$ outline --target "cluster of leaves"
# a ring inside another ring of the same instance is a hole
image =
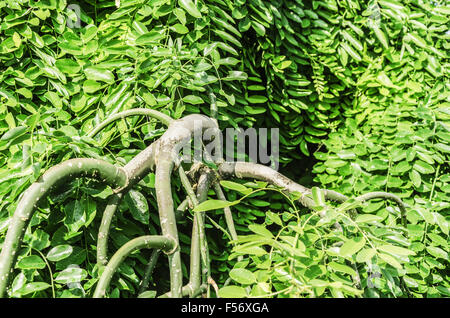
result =
[[[325,150],[315,152],[314,156],[320,161],[314,167],[315,180],[324,187],[333,188],[345,194],[355,194],[376,191],[388,191],[396,194],[409,205],[407,216],[409,222],[407,246],[416,253],[405,267],[405,273],[397,275],[403,278],[411,294],[417,297],[427,296],[432,297],[449,295],[448,258],[448,213],[450,205],[449,194],[449,146],[450,138],[448,90],[448,60],[445,52],[448,48],[448,34],[446,24],[448,20],[448,9],[437,4],[414,3],[409,5],[379,1],[381,8],[381,26],[398,39],[395,43],[385,42],[385,49],[366,68],[356,67],[353,72],[360,70],[357,82],[358,91],[352,103],[356,106],[345,112],[345,125],[328,136],[328,140],[324,141]],[[364,209],[365,213],[385,218],[389,213],[389,208],[382,201],[370,203]],[[382,231],[379,235],[387,235]]]
[[[371,234],[388,238],[375,246],[408,241],[403,246],[415,252],[409,267],[400,254],[386,271],[380,281],[378,295],[405,295],[404,283],[412,295],[448,295],[448,276],[443,272],[448,265],[448,225],[444,211],[448,210],[448,87],[446,74],[448,42],[448,9],[438,1],[359,1],[161,0],[121,0],[118,9],[114,0],[88,0],[74,4],[64,0],[0,0],[0,215],[0,245],[20,195],[44,170],[72,157],[100,158],[124,164],[164,131],[155,121],[134,117],[117,121],[94,138],[86,136],[100,122],[117,112],[139,106],[158,109],[176,118],[189,113],[203,113],[217,118],[222,127],[253,126],[280,127],[281,162],[289,162],[311,153],[308,143],[322,143],[327,150],[313,154],[320,162],[313,168],[319,186],[337,189],[349,195],[382,189],[395,192],[413,207],[408,210],[408,238],[399,230],[370,222],[395,226],[394,212],[382,202],[369,203],[364,212],[378,217],[368,222],[353,223],[339,214],[331,217],[346,224],[343,235],[321,226],[314,212],[299,217],[281,193],[265,190],[233,206],[236,228],[244,236],[252,232],[261,236],[254,223],[263,218],[276,237],[259,243],[274,248],[272,255],[286,258],[281,270],[320,284],[343,283],[309,287],[301,292],[293,289],[278,294],[287,295],[360,295],[350,279],[352,272],[335,268],[350,256],[329,254],[321,247]],[[11,296],[18,297],[42,296],[75,297],[89,295],[98,278],[95,251],[98,225],[110,191],[95,182],[77,182],[67,185],[59,195],[41,206],[31,221],[20,253]],[[154,176],[149,175],[126,197],[113,221],[110,250],[114,251],[136,235],[158,234],[159,224],[154,197]],[[238,268],[256,269],[266,259],[261,255],[237,263],[226,247],[222,230],[226,227],[222,211],[211,211],[208,237],[213,264],[212,275],[222,286],[234,265],[232,278],[240,277]],[[135,295],[150,255],[144,251],[127,259],[112,282],[110,297],[126,297]],[[300,227],[310,217],[303,231],[322,237],[333,236],[330,242],[318,239],[286,251],[278,241],[290,244],[298,232],[286,225],[294,219]],[[259,274],[253,296],[282,291],[292,281],[274,271],[276,284],[270,285],[266,274]],[[191,223],[180,221],[184,273],[187,278]],[[376,272],[378,262],[357,262],[363,285],[369,271]],[[296,252],[310,254],[315,273],[304,273],[305,258]],[[168,277],[164,262],[156,268],[157,277]],[[330,264],[338,272],[335,277],[321,272]],[[168,289],[168,280],[160,279],[157,286],[162,292]],[[175,204],[180,202],[178,181],[174,180]],[[227,197],[233,202],[238,196],[230,188]],[[266,211],[269,207],[273,211],[283,211],[281,224],[276,213]],[[248,183],[246,187],[265,188],[261,183]],[[299,261],[299,269],[289,266]],[[408,273],[396,267],[399,262]]]
[[[241,17],[240,30],[251,28],[260,36],[251,61],[256,65],[264,65],[267,80],[269,108],[279,124],[287,142],[280,137],[283,146],[299,144],[305,155],[309,153],[302,140],[321,143],[313,156],[320,161],[314,167],[315,180],[320,187],[332,188],[350,196],[372,191],[386,191],[395,193],[411,206],[408,212],[408,237],[403,246],[415,252],[405,269],[390,277],[402,277],[408,289],[402,288],[390,293],[373,290],[373,295],[449,296],[448,275],[444,272],[448,265],[448,174],[449,130],[447,58],[448,42],[448,8],[439,3],[378,1],[365,4],[357,1],[314,1],[304,4],[300,1],[241,2],[241,6],[233,11],[233,17]],[[362,211],[381,217],[388,224],[394,224],[388,219],[390,208],[382,201],[367,203]],[[306,116],[293,115],[280,109],[280,105],[289,109],[299,108],[302,102],[307,105]],[[323,104],[329,101],[336,113],[324,113]],[[324,140],[313,139],[327,134],[316,129],[331,130],[337,129]],[[308,98],[288,93],[299,86]],[[377,229],[378,235],[396,237],[387,229]],[[298,128],[294,122],[302,123]]]
[[[353,119],[347,119],[347,127],[330,135],[330,139],[324,143],[329,152],[316,152],[314,156],[323,161],[315,165],[314,170],[318,175],[316,180],[345,193],[361,193],[373,191],[387,191],[395,193],[410,205],[407,213],[408,225],[408,239],[404,243],[417,254],[411,258],[411,262],[406,266],[405,282],[414,295],[449,296],[449,277],[445,270],[448,266],[448,213],[450,205],[449,194],[449,137],[448,114],[443,113],[438,101],[435,108],[429,108],[406,105],[391,105],[387,110],[372,110],[361,126]],[[371,215],[386,218],[389,214],[390,209],[382,201],[370,203],[363,210]],[[382,231],[378,235],[388,235]]]
[[[316,207],[311,211],[301,214],[294,203],[297,197],[285,195],[279,190],[262,183],[249,183],[239,184],[227,181],[221,185],[246,195],[240,199],[218,204],[236,207],[241,200],[254,200],[268,190],[277,192],[287,200],[286,210],[276,210],[272,206],[266,211],[263,224],[253,223],[248,226],[249,234],[240,235],[238,239],[232,242],[234,246],[229,259],[240,258],[228,273],[234,284],[221,287],[218,294],[223,297],[388,297],[411,296],[414,279],[408,275],[411,262],[419,251],[408,240],[408,230],[400,224],[401,216],[396,207],[388,206],[390,213],[380,214],[361,213],[354,215],[353,210],[361,207],[362,202],[357,199],[352,199],[336,207],[326,204],[322,190],[314,187],[312,194]],[[198,211],[217,208],[217,202],[206,201],[198,207]],[[439,286],[438,290],[445,294],[449,291],[443,286]],[[428,245],[427,249],[435,248]]]

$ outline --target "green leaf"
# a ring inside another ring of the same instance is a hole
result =
[[[356,256],[356,261],[360,263],[364,263],[369,262],[376,253],[376,250],[372,248],[366,249],[368,248],[360,250]]]
[[[247,293],[245,289],[243,287],[237,286],[226,286],[219,289],[219,296],[222,298],[243,298],[247,297]]]
[[[153,31],[152,31],[138,37],[136,40],[136,44],[139,45],[144,45],[157,43],[161,40],[165,38],[165,34],[161,32]]]
[[[252,190],[243,185],[242,184],[231,181],[225,180],[221,180],[220,183],[223,187],[228,189],[240,192],[244,194],[247,194],[251,192]]]
[[[250,103],[254,104],[258,104],[267,102],[267,97],[260,95],[251,95],[253,96],[249,96],[246,98]]]
[[[365,223],[378,222],[383,220],[383,217],[379,216],[380,215],[366,214],[359,214],[355,220],[356,223]]]
[[[74,233],[76,232],[85,224],[86,220],[86,214],[80,201],[79,200],[75,200],[68,203],[65,208],[66,214],[66,218],[64,219],[64,223],[70,232]]]
[[[101,89],[102,85],[102,84],[93,80],[85,80],[83,84],[83,91],[88,94],[93,93],[94,93],[100,89]]]
[[[311,189],[314,202],[316,206],[324,206],[325,204],[325,196],[323,190],[317,187],[312,187],[312,189]]]
[[[243,268],[234,268],[229,272],[229,276],[235,281],[238,283],[245,285],[256,283],[256,277],[253,272]]]
[[[416,160],[413,166],[413,170],[414,169],[420,173],[423,174],[429,174],[434,172],[434,167],[429,164],[425,162],[420,160]]]
[[[421,182],[422,180],[420,174],[415,170],[411,170],[409,173],[410,180],[411,180],[416,188],[420,187]]]
[[[388,254],[380,253],[379,252],[378,256],[387,263],[392,266],[396,268],[401,269],[403,268],[401,264],[393,257]]]
[[[69,74],[77,74],[80,70],[81,68],[79,64],[75,61],[71,59],[57,59],[55,63],[55,65],[58,69],[64,73]]]
[[[366,240],[362,237],[354,237],[356,238],[348,239],[340,248],[339,254],[342,256],[346,257],[351,256],[358,252],[358,251],[364,247]]]
[[[113,73],[109,70],[107,70],[97,67],[91,66],[93,67],[88,67],[84,69],[84,72],[88,80],[99,81],[105,82],[108,83],[113,83],[114,81],[114,77]]]
[[[65,244],[61,245],[58,245],[53,248],[47,253],[46,258],[50,261],[55,261],[53,262],[59,261],[68,257],[72,254],[73,249],[72,246]]]
[[[9,130],[3,135],[2,136],[0,140],[4,141],[8,141],[16,138],[26,133],[27,127],[25,126],[19,126]]]
[[[62,284],[74,283],[79,282],[86,278],[87,276],[87,272],[83,269],[76,267],[69,267],[60,272],[56,274],[55,281]]]
[[[253,255],[260,256],[268,254],[264,249],[258,246],[238,246],[233,249],[236,253],[238,253],[244,255]]]
[[[29,243],[31,247],[37,250],[42,250],[50,245],[49,234],[40,229],[38,229],[34,231],[34,232],[30,234],[26,233],[24,239],[25,242]]]
[[[178,0],[178,4],[188,13],[192,16],[196,18],[201,18],[202,16],[200,12],[192,0]]]
[[[357,274],[354,269],[346,265],[337,263],[335,262],[330,262],[327,266],[333,270],[336,271],[345,273],[355,277],[357,276]]]
[[[201,97],[194,95],[186,95],[188,96],[184,96],[182,100],[187,103],[195,105],[202,104],[204,103],[203,99]]]
[[[412,251],[405,248],[400,247],[391,245],[383,245],[377,247],[378,250],[396,255],[406,256],[411,255],[415,255],[416,253]]]
[[[437,258],[441,258],[447,260],[448,260],[448,253],[441,249],[441,248],[433,246],[427,246],[426,249],[431,255]]]
[[[48,100],[57,108],[62,108],[62,102],[60,97],[55,92],[49,91],[44,94],[44,97]]]
[[[226,81],[243,80],[247,80],[248,76],[247,73],[240,71],[230,71],[226,77],[222,78],[222,80]]]
[[[280,225],[281,227],[282,225],[283,224],[281,219],[278,214],[274,213],[270,211],[269,210],[266,214],[266,217],[276,224]]]
[[[41,269],[45,268],[46,265],[42,258],[36,255],[31,255],[23,258],[17,263],[17,267],[21,269]]]
[[[17,293],[23,296],[28,295],[28,294],[40,291],[42,291],[52,286],[44,282],[32,282],[26,284],[21,288],[18,291],[17,289]]]
[[[250,224],[248,227],[251,231],[264,237],[268,238],[272,238],[273,236],[273,235],[270,231],[266,229],[264,225],[258,224]]]
[[[130,190],[124,197],[126,204],[127,204],[134,219],[144,224],[149,224],[149,206],[147,200],[144,195],[140,192],[135,190]]]
[[[170,27],[171,30],[177,33],[181,34],[185,34],[189,32],[189,29],[185,26],[181,24],[178,23]]]
[[[239,202],[231,202],[227,201],[210,199],[201,203],[196,207],[192,210],[195,212],[202,212],[219,209],[223,209],[225,207],[229,207]]]

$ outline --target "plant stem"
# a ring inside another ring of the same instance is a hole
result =
[[[305,197],[306,195],[311,193],[311,190],[298,184],[269,167],[263,165],[246,162],[224,162],[219,167],[219,174],[224,177],[234,176],[240,179],[251,178],[268,182],[274,185],[285,189],[290,192],[297,192],[301,194],[300,202],[306,206],[314,205],[313,200]]]
[[[178,236],[172,196],[171,181],[171,176],[175,163],[179,155],[179,151],[184,144],[190,141],[193,134],[200,130],[201,131],[211,128],[217,128],[217,124],[211,118],[201,115],[190,115],[175,121],[170,125],[168,129],[158,141],[156,156],[155,187],[161,226],[163,235],[171,237],[178,243]],[[182,296],[182,282],[181,261],[179,247],[174,252],[169,255],[169,266],[171,281],[171,296],[178,298]]]
[[[100,298],[105,296],[108,287],[113,275],[117,270],[120,265],[125,259],[128,256],[133,252],[140,249],[145,248],[152,248],[161,249],[167,252],[177,247],[176,241],[172,238],[164,236],[158,236],[152,235],[150,236],[142,236],[131,240],[125,244],[116,252],[108,263],[103,272],[97,285],[94,293],[93,298]]]
[[[142,281],[139,288],[139,294],[143,293],[148,286],[150,278],[156,265],[158,259],[160,254],[160,250],[154,249],[150,257],[150,259],[146,267],[146,269],[143,280]]]
[[[109,231],[112,219],[122,199],[123,195],[122,193],[115,193],[110,196],[106,207],[103,213],[102,219],[100,225],[98,234],[97,247],[97,263],[99,266],[106,265],[108,261],[107,254]]]
[[[92,138],[100,131],[108,125],[113,122],[117,120],[132,116],[140,115],[149,116],[159,120],[165,125],[169,125],[173,120],[171,117],[160,112],[152,109],[142,108],[136,108],[117,113],[107,119],[101,123],[90,132],[88,136]]]
[[[373,199],[380,198],[389,199],[395,201],[398,205],[400,209],[401,213],[402,223],[405,228],[406,228],[406,222],[407,224],[406,215],[406,206],[401,199],[397,196],[393,194],[385,192],[371,192],[359,196],[354,199],[362,202],[367,201]]]
[[[33,250],[37,251],[43,259],[49,271],[51,284],[52,292],[52,297],[55,298],[56,298],[55,291],[53,276],[53,274],[50,266],[48,262],[46,257],[44,256],[42,252],[37,249],[33,248]]]

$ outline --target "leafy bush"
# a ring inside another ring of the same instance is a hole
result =
[[[207,233],[212,261],[212,274],[221,288],[230,276],[237,283],[252,287],[244,295],[302,296],[428,297],[449,296],[448,261],[449,154],[448,67],[448,5],[441,1],[306,1],[216,0],[212,1],[170,0],[88,0],[74,6],[64,0],[6,0],[0,1],[0,178],[0,240],[1,244],[21,193],[47,169],[69,158],[90,157],[125,164],[165,130],[155,120],[132,116],[116,121],[94,137],[90,133],[104,120],[121,111],[139,107],[155,108],[175,118],[198,112],[217,118],[221,127],[280,127],[280,162],[315,166],[311,175],[300,180],[314,179],[315,185],[336,190],[351,197],[374,191],[393,192],[407,203],[407,233],[398,225],[399,211],[382,201],[363,202],[356,220],[343,216],[343,206],[326,206],[330,224],[342,223],[344,232],[337,232],[314,214],[318,211],[296,210],[279,191],[260,191],[232,206],[239,239],[232,252],[225,233],[226,221],[222,210],[212,210],[208,215]],[[11,291],[13,297],[51,296],[80,297],[91,295],[100,273],[95,261],[95,242],[101,215],[111,190],[93,181],[76,181],[65,185],[59,195],[38,208],[25,235]],[[159,233],[153,174],[149,175],[126,196],[112,222],[110,250],[115,250],[135,236]],[[144,252],[128,257],[113,282],[110,297],[130,297],[137,294],[151,254]],[[236,256],[250,238],[260,238],[259,245],[272,248],[273,262],[267,263],[267,253],[237,260]],[[189,214],[179,219],[184,277],[188,276],[190,233]],[[339,254],[333,244],[349,244],[362,234],[378,238],[366,241],[353,256]],[[182,202],[181,183],[175,178],[173,187],[175,206]],[[167,277],[166,263],[158,263],[154,277]],[[168,281],[152,281],[158,292],[168,290]],[[229,201],[237,200],[238,194],[231,188],[225,192]],[[242,289],[227,289],[228,295],[243,295]],[[298,180],[299,169],[283,171]],[[288,286],[297,279],[306,286],[300,288]],[[257,182],[244,185],[257,189],[266,186]],[[272,236],[260,226],[264,221]],[[353,280],[357,272],[361,282]],[[384,251],[377,247],[393,246]]]

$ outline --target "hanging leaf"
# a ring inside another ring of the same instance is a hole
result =
[[[242,268],[233,268],[229,273],[230,277],[235,281],[238,283],[245,285],[256,283],[256,276],[250,271],[246,269]]]
[[[201,18],[202,16],[200,12],[192,0],[178,0],[178,4],[188,13],[192,16],[196,18]]]
[[[134,190],[130,190],[124,197],[125,201],[127,204],[134,219],[144,224],[149,224],[149,206],[147,201],[145,197],[141,192]]]
[[[46,265],[42,258],[36,255],[31,255],[23,258],[17,263],[17,267],[21,269],[42,269],[46,267]]]
[[[359,250],[363,248],[366,242],[364,238],[362,237],[357,237],[348,240],[341,246],[339,254],[345,257],[351,256],[358,252]]]
[[[65,244],[61,245],[58,245],[53,248],[47,253],[46,258],[50,261],[56,262],[66,258],[70,256],[73,250],[72,246]]]

